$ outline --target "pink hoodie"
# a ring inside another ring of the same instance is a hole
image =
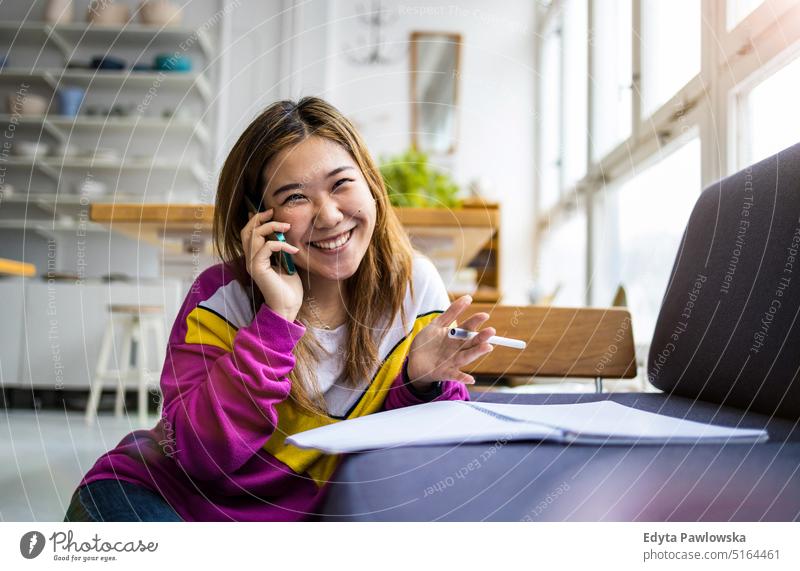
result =
[[[164,403],[161,421],[152,429],[134,431],[98,460],[81,481],[81,485],[102,479],[115,478],[143,486],[161,495],[185,521],[233,520],[240,521],[302,520],[314,517],[324,497],[328,476],[339,462],[314,451],[301,451],[282,442],[300,424],[283,424],[279,411],[288,411],[291,381],[288,377],[296,362],[292,351],[306,330],[299,321],[289,322],[263,304],[253,317],[242,298],[243,290],[228,267],[220,263],[204,271],[194,283],[181,308],[171,332],[161,379]],[[382,365],[345,416],[350,418],[379,410],[388,410],[434,400],[468,400],[468,394],[463,384],[445,380],[427,394],[418,394],[406,383],[405,369],[408,347],[414,335],[449,304],[443,283],[428,259],[417,257],[414,263],[415,303],[406,295],[411,317],[417,316],[414,327],[380,344]],[[326,417],[321,423],[334,422],[336,417]]]

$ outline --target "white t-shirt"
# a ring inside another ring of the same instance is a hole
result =
[[[407,331],[403,330],[400,315],[396,316],[389,331],[382,340],[378,352],[381,363],[388,357],[392,349],[410,332],[416,318],[423,316],[432,312],[443,312],[450,304],[446,288],[441,277],[432,262],[422,254],[415,252],[412,264],[412,275],[415,297],[413,301],[408,290],[404,303],[407,320]],[[343,417],[355,405],[370,382],[371,378],[364,379],[356,386],[342,386],[341,381],[345,363],[346,341],[348,324],[346,323],[333,330],[313,328],[315,335],[329,355],[323,355],[318,363],[317,370],[317,384],[323,393],[330,416]]]

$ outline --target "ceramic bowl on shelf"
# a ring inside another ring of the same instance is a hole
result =
[[[128,5],[115,3],[110,0],[93,0],[89,5],[87,12],[87,21],[93,24],[112,26],[120,26],[126,24],[130,19],[130,11]]]
[[[39,142],[29,142],[21,141],[16,143],[15,143],[13,148],[15,156],[26,158],[40,158],[48,154],[50,147],[48,144]]]
[[[111,56],[103,55],[91,57],[90,66],[93,69],[109,71],[118,71],[126,69],[126,63],[123,59]]]
[[[45,8],[44,17],[44,21],[48,23],[58,25],[72,23],[74,16],[74,8],[72,0],[49,0]]]
[[[143,24],[154,26],[178,26],[181,22],[181,7],[167,0],[144,0],[140,5],[139,13]]]
[[[48,105],[48,100],[44,97],[32,94],[28,94],[10,93],[7,98],[7,106],[9,114],[32,116],[40,116],[46,113]]]
[[[184,55],[164,53],[165,54],[158,54],[155,58],[153,69],[160,71],[181,72],[189,72],[192,68],[192,63],[190,58]]]

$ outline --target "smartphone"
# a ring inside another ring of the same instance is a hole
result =
[[[271,257],[271,263],[274,264],[278,263],[275,257],[279,257],[281,265],[288,275],[293,275],[297,272],[292,258],[289,253],[281,251],[273,254]],[[256,207],[247,195],[245,195],[245,200],[248,206],[248,208],[254,215],[262,210],[257,209]],[[286,242],[284,234],[281,232],[274,233],[275,239],[281,242]]]

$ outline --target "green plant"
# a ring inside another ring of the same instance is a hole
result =
[[[381,160],[380,171],[386,184],[391,203],[395,206],[420,207],[457,207],[460,201],[457,197],[459,188],[449,175],[437,170],[429,164],[429,158],[427,154],[412,148],[401,154]]]

